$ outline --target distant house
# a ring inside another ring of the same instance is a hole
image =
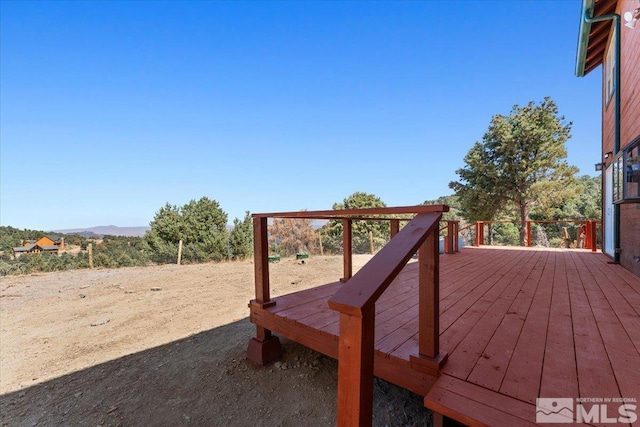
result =
[[[56,235],[41,236],[38,240],[25,240],[21,246],[13,247],[13,253],[15,258],[18,258],[24,254],[46,253],[58,255],[60,249],[64,249],[64,238]]]
[[[640,65],[640,3],[636,0],[582,0],[582,6],[576,68],[576,75],[582,77],[602,65],[602,137],[601,141],[602,157],[596,165],[603,173],[603,252],[640,277]]]

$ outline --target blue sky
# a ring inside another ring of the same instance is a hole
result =
[[[178,205],[206,196],[218,201],[231,219],[253,212],[327,209],[356,191],[374,193],[389,205],[411,205],[451,193],[448,187],[471,145],[480,140],[494,114],[508,114],[512,106],[551,97],[573,127],[568,160],[586,174],[595,175],[594,168],[600,157],[600,69],[581,79],[574,77],[580,1],[252,2],[163,1],[37,2],[4,0],[0,5],[0,224],[46,230],[113,224],[123,226],[146,225],[166,202]]]

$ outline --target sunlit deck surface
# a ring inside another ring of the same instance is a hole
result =
[[[536,397],[585,398],[640,398],[640,279],[618,265],[611,264],[606,256],[582,250],[554,250],[484,247],[463,249],[460,253],[440,256],[440,349],[450,354],[439,379],[412,368],[409,357],[418,354],[418,317],[417,264],[409,263],[376,303],[375,375],[424,396],[426,406],[441,414],[468,424],[506,425],[510,426],[536,424]],[[275,298],[276,305],[265,309],[252,308],[252,321],[281,335],[335,358],[338,354],[338,313],[329,309],[327,301],[345,283],[335,282],[311,289]]]

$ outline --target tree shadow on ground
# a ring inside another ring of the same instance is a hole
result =
[[[0,425],[5,426],[174,426],[183,425],[206,426],[335,426],[336,408],[337,361],[291,341],[283,340],[284,354],[280,362],[266,367],[259,367],[245,359],[246,344],[256,330],[248,318],[163,345],[106,362],[23,389],[0,396]],[[421,397],[376,378],[374,404],[374,426],[422,426],[431,424],[431,413],[423,407]]]

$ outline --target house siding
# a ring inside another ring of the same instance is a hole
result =
[[[621,104],[620,118],[621,122],[620,138],[621,150],[640,136],[640,67],[637,62],[640,55],[640,25],[633,30],[622,25],[621,30],[620,86]],[[635,261],[636,257],[640,257],[640,204],[620,204],[620,264],[640,277],[640,262]],[[602,143],[603,153],[614,151],[614,116],[615,109],[613,97],[607,106],[605,91],[605,82],[603,75],[602,90]],[[625,11],[634,9],[639,4],[634,0],[619,1],[616,12],[622,15]],[[611,164],[613,156],[605,160],[607,165]],[[613,35],[609,34],[609,40]]]
[[[622,25],[621,32],[621,144],[621,149],[627,146],[640,136],[640,67],[639,63],[640,53],[640,24],[633,30]],[[620,264],[640,277],[640,262],[635,261],[636,257],[640,257],[640,204],[624,204],[620,206],[620,245],[621,249],[620,256]],[[626,11],[638,7],[638,1],[627,0],[619,3],[618,13],[622,14]]]
[[[634,257],[640,257],[640,204],[623,204],[620,209],[621,221],[621,229],[620,244],[621,248],[620,257],[620,261],[621,265],[640,277],[640,262],[636,262]]]
[[[621,29],[621,82],[622,87],[621,96],[621,148],[623,148],[640,136],[640,24],[638,24],[635,29],[631,29],[624,26]],[[623,13],[628,10],[632,10],[640,5],[637,1],[625,1],[619,13]]]

